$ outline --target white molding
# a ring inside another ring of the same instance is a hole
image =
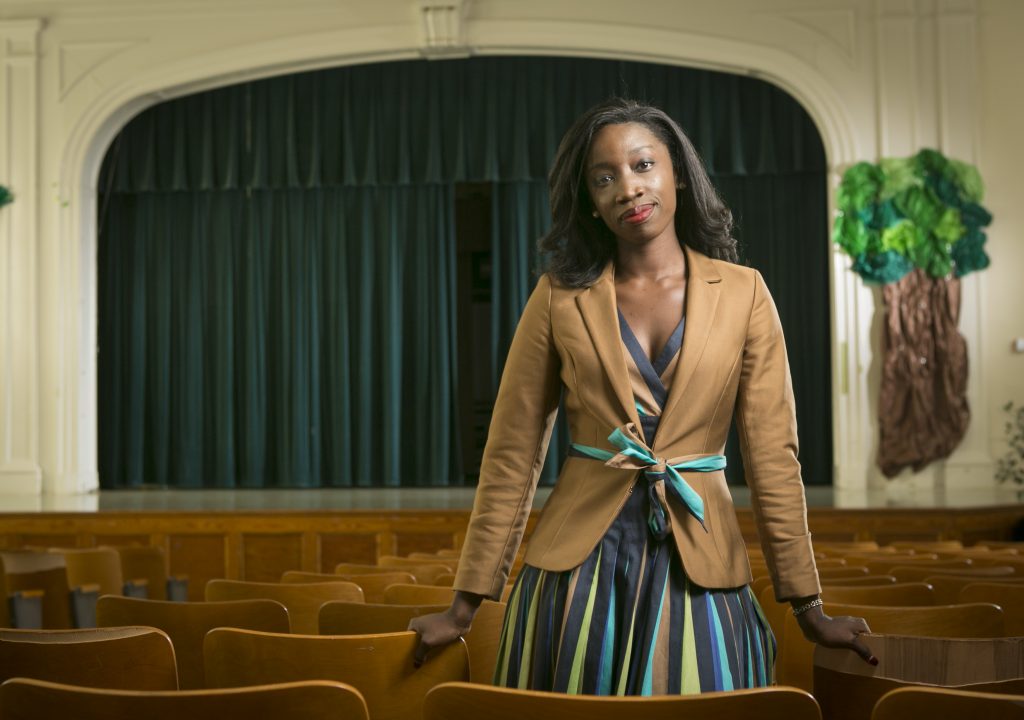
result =
[[[16,198],[14,202],[0,210],[0,492],[25,494],[40,491],[42,474],[39,464],[39,415],[37,369],[39,364],[36,278],[38,197],[38,68],[39,34],[43,26],[42,19],[0,20],[0,136],[0,182],[9,187]]]
[[[40,467],[32,463],[15,463],[11,462],[0,467],[0,496],[26,496],[39,495],[42,491],[42,472]]]

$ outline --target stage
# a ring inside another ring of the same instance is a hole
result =
[[[276,582],[286,569],[329,573],[340,562],[374,563],[377,557],[460,546],[473,501],[473,488],[398,488],[394,489],[258,490],[149,490],[107,491],[81,496],[0,497],[0,547],[90,547],[98,545],[147,544],[165,548],[171,573],[190,576],[190,598],[201,599],[206,581],[216,577]],[[1024,521],[1023,488],[1000,486],[956,493],[937,490],[916,493],[898,485],[872,492],[844,493],[829,487],[807,487],[808,521],[813,537],[820,541],[874,540],[882,544],[898,540],[959,540],[965,544],[1016,538]],[[731,487],[741,528],[748,541],[756,542],[756,531],[747,488]],[[550,489],[542,487],[536,495],[527,535]]]
[[[474,487],[438,488],[251,489],[233,489],[170,490],[166,489],[110,490],[78,495],[7,496],[0,494],[0,513],[76,513],[134,511],[202,511],[221,512],[237,510],[252,511],[362,510],[468,510],[472,508]],[[808,486],[805,491],[808,508],[858,509],[889,508],[970,508],[1015,505],[1024,501],[1024,486],[996,485],[968,490],[916,489],[906,484],[894,483],[887,487],[865,491],[841,491],[829,486]],[[737,508],[749,508],[751,494],[745,486],[729,486]],[[542,487],[535,493],[534,508],[540,509],[551,490],[548,486]]]

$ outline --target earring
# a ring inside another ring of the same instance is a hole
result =
[[[677,184],[677,188],[681,190],[686,188],[687,186],[685,182],[681,181]]]
[[[596,210],[595,210],[592,212],[592,216],[595,218],[599,218],[600,215],[598,211]]]

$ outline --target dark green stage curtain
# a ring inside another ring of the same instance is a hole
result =
[[[242,84],[163,103],[142,113],[124,128],[109,150],[100,179],[100,474],[102,487],[276,487],[462,484],[456,410],[454,186],[462,182],[492,182],[493,349],[495,384],[519,313],[536,278],[535,240],[548,226],[545,176],[562,132],[582,110],[615,94],[659,104],[687,129],[738,218],[746,258],[763,271],[780,307],[794,369],[805,476],[809,482],[831,482],[831,450],[824,152],[807,113],[782,91],[754,78],[652,64],[560,58],[477,58],[453,61],[414,61],[325,70]],[[562,426],[556,433],[543,479],[550,483],[568,440]]]

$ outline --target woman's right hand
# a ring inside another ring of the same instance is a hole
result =
[[[420,667],[431,650],[442,647],[456,641],[469,632],[473,618],[479,605],[483,601],[483,596],[457,591],[451,606],[442,612],[416,617],[410,621],[408,629],[416,632],[419,636],[419,642],[414,653],[414,667]]]

